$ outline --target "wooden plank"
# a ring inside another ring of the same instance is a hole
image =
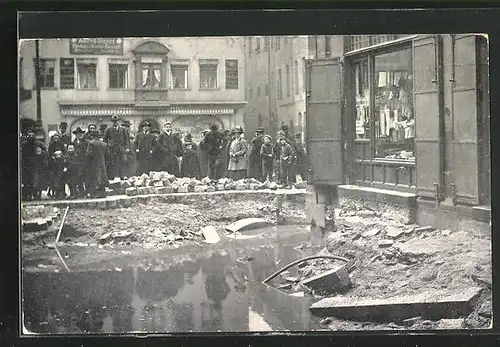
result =
[[[468,315],[471,311],[471,303],[480,293],[482,289],[478,287],[472,287],[458,294],[453,294],[435,290],[414,295],[403,296],[386,299],[355,298],[337,297],[323,299],[311,305],[310,310],[314,315],[324,317],[329,316],[333,316],[345,319],[350,319],[362,321],[372,320],[373,321],[397,322],[414,317],[419,316],[430,319],[455,318]]]

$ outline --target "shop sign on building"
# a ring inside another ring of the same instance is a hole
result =
[[[73,54],[100,55],[123,55],[123,39],[119,38],[74,38],[70,40],[70,53]]]

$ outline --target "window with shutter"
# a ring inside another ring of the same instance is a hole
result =
[[[225,66],[226,72],[226,89],[238,89],[238,83],[239,78],[238,77],[238,60],[234,59],[230,59],[232,60],[226,60]]]
[[[70,58],[60,58],[60,89],[75,89],[75,63],[74,59]]]

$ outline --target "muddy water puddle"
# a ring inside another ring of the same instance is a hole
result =
[[[22,285],[25,332],[40,333],[120,333],[219,332],[236,332],[277,330],[303,331],[320,329],[317,318],[311,316],[308,309],[313,300],[308,297],[294,297],[272,287],[261,284],[262,280],[287,264],[316,251],[315,247],[304,247],[300,251],[297,246],[308,242],[311,234],[302,227],[287,226],[277,230],[270,228],[248,233],[259,237],[244,239],[224,239],[216,245],[193,245],[170,250],[156,251],[113,249],[113,254],[106,257],[103,249],[75,248],[60,249],[69,272],[62,266],[53,269],[46,265],[42,271],[34,264],[55,256],[54,250],[26,256],[23,263],[25,268]]]

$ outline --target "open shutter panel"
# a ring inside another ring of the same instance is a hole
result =
[[[433,35],[421,35],[413,41],[414,100],[415,128],[416,183],[418,196],[432,198],[436,198],[436,184],[441,186],[442,159],[441,142],[442,120],[440,93],[439,42]]]
[[[307,60],[306,67],[307,98],[306,103],[306,141],[309,164],[311,184],[319,184],[338,185],[344,183],[343,157],[342,134],[342,70],[339,58],[316,60]]]
[[[453,160],[454,180],[456,191],[456,202],[463,204],[479,204],[478,160],[477,95],[476,56],[476,39],[475,35],[456,35],[454,39],[454,63],[453,104]]]

